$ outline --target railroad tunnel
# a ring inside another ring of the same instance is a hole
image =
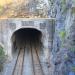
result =
[[[23,28],[19,29],[13,33],[12,38],[11,36],[12,48],[12,54],[17,53],[15,52],[21,48],[23,48],[29,46],[35,46],[33,47],[37,46],[35,47],[41,47],[42,45],[41,39],[42,37],[42,32],[34,28]]]

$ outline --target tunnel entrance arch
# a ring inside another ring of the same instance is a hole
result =
[[[33,28],[21,28],[19,29],[14,32],[13,33],[11,37],[11,44],[12,50],[11,48],[12,52],[11,50],[13,56],[16,52],[18,50],[21,48],[23,48],[27,45],[33,44],[31,45],[35,46],[36,43],[37,48],[39,45],[39,47],[43,46],[42,39],[42,32],[40,30]]]

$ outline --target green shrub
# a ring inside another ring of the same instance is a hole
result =
[[[5,61],[5,54],[3,50],[3,48],[0,44],[0,72],[1,72],[3,68],[3,64]]]
[[[72,7],[72,13],[75,14],[75,7]]]
[[[75,66],[72,66],[71,70],[74,72],[75,72]]]
[[[66,0],[61,0],[61,5],[62,13],[66,12],[67,10],[66,4]]]
[[[65,55],[64,58],[66,60],[70,59],[69,58],[68,55]]]
[[[65,39],[66,33],[65,31],[61,31],[59,34],[61,38],[61,39]]]
[[[70,50],[74,52],[75,52],[75,47],[71,47]]]
[[[5,53],[2,46],[0,44],[0,58],[4,58],[5,54]]]

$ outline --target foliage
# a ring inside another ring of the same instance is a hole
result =
[[[59,34],[62,40],[65,39],[66,33],[65,31],[61,31]]]
[[[72,7],[72,13],[75,13],[75,7]]]
[[[75,50],[75,48],[73,47],[71,47],[70,50],[74,52]]]
[[[71,70],[74,72],[75,72],[75,66],[72,66]]]
[[[61,8],[61,12],[63,13],[67,11],[68,9],[66,5],[66,0],[60,0],[61,6],[60,4]]]
[[[3,50],[3,48],[0,44],[0,72],[3,68],[3,64],[5,60],[5,54]]]
[[[69,57],[66,53],[64,56],[65,61],[69,60]]]
[[[5,54],[3,50],[3,48],[0,44],[0,58],[4,57]]]
[[[3,7],[1,5],[0,7],[0,12],[4,11],[3,10]]]

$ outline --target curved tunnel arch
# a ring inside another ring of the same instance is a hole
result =
[[[42,45],[41,39],[42,37],[42,32],[34,28],[21,28],[17,30],[12,34],[11,40],[12,46],[12,53],[13,55],[16,51],[18,49],[25,46],[25,44],[29,44],[30,41],[34,46],[37,41],[37,46]]]

